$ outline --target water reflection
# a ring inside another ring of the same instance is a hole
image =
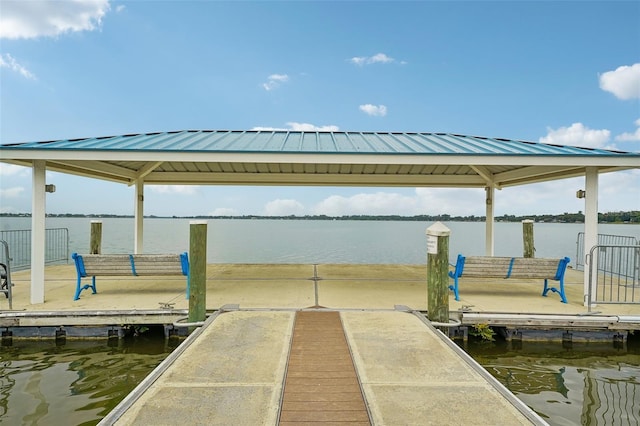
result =
[[[112,409],[154,368],[171,352],[172,348],[164,338],[137,338],[114,340],[67,340],[64,345],[57,345],[55,340],[14,340],[11,346],[0,346],[0,423],[13,424],[55,424],[94,425]]]
[[[520,345],[512,345],[507,342],[490,343],[470,341],[464,344],[464,349],[519,398],[552,425],[615,425],[640,424],[640,351],[638,347],[614,345],[610,342],[590,343],[573,343],[570,349],[560,343],[524,342]]]

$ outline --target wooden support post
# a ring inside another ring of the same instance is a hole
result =
[[[101,254],[102,229],[102,221],[91,221],[90,240],[90,245],[89,254]]]
[[[448,285],[449,279],[448,275],[449,265],[449,239],[450,231],[442,222],[437,222],[426,230],[427,238],[427,277],[428,299],[428,317],[430,321],[448,323],[449,321],[449,292]]]
[[[189,283],[190,287],[189,305],[188,322],[200,322],[206,320],[206,275],[207,253],[207,221],[190,221],[190,238],[189,261],[190,265],[189,269],[190,273]]]
[[[526,219],[522,221],[523,227],[523,242],[524,246],[523,253],[523,257],[528,258],[534,258],[535,256],[534,236],[533,227],[533,220]]]

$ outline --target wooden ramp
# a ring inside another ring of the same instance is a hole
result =
[[[299,311],[296,315],[293,336],[283,394],[279,425],[288,425],[314,423],[356,425],[367,425],[371,424],[349,349],[340,317],[339,312],[311,311]]]

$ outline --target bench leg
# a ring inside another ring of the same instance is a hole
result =
[[[542,295],[546,297],[548,292],[551,291],[559,294],[559,295],[561,299],[562,303],[567,303],[567,301],[564,290],[564,284],[563,280],[560,280],[560,290],[554,287],[549,287],[548,284],[548,279],[544,279],[544,287]]]
[[[449,289],[453,291],[454,293],[455,300],[457,301],[461,300],[459,299],[458,284],[458,280],[456,276],[454,279],[454,283],[453,285],[449,285]]]
[[[91,288],[92,290],[92,294],[96,294],[95,276],[93,276],[92,279],[92,283],[90,284],[86,284],[83,286],[81,282],[81,277],[78,277],[77,282],[77,286],[76,291],[74,297],[74,301],[79,300],[81,291]]]

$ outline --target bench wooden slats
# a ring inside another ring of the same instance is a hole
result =
[[[494,276],[496,268],[504,272],[502,278],[506,278],[508,270],[512,260],[512,258],[506,257],[490,257],[471,256],[465,257],[464,264],[464,276],[469,277],[479,277]]]
[[[180,259],[180,255],[132,255],[136,275],[178,275],[182,273],[182,269]]]
[[[546,296],[549,291],[559,293],[562,303],[567,303],[564,288],[564,274],[570,261],[568,257],[560,259],[539,258],[472,256],[466,257],[459,254],[454,270],[449,272],[449,276],[454,279],[454,284],[448,287],[454,292],[455,300],[459,301],[459,279],[463,277],[488,278],[517,279],[544,279],[544,285],[542,296]],[[559,282],[559,288],[548,286],[548,280],[554,280]]]
[[[131,267],[129,255],[82,255],[82,261],[84,266],[85,276],[107,275],[114,276],[122,276],[131,275]]]
[[[542,258],[538,259],[534,258],[514,258],[514,262],[512,267],[510,276],[511,278],[534,279],[538,278],[543,279],[548,279],[557,280],[558,271],[560,259],[554,259]]]
[[[180,254],[108,254],[104,255],[88,254],[82,255],[75,253],[71,254],[76,267],[77,277],[77,285],[74,300],[78,300],[82,291],[91,288],[94,295],[97,291],[95,283],[96,276],[175,276],[182,275],[187,277],[187,299],[189,295],[189,264],[187,252]],[[82,285],[82,278],[91,277],[91,284]]]

